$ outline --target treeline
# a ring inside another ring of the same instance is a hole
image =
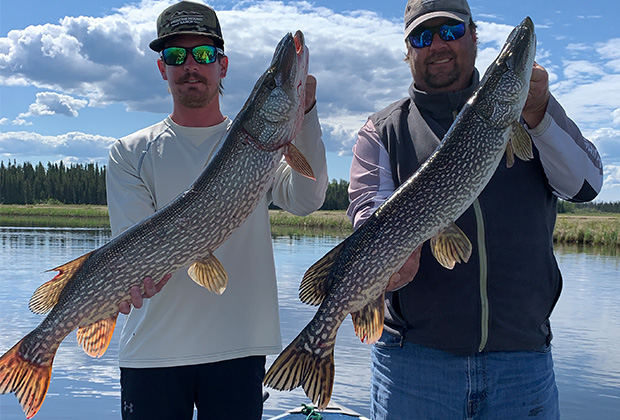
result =
[[[105,167],[100,167],[96,164],[74,164],[67,166],[62,162],[58,163],[48,163],[46,167],[40,162],[35,166],[27,162],[23,164],[0,162],[0,204],[35,204],[51,202],[66,204],[93,204],[106,205],[105,174]]]
[[[349,202],[348,195],[348,189],[349,183],[342,179],[338,181],[334,179],[328,184],[325,200],[320,210],[346,210],[348,206]]]
[[[573,203],[560,200],[558,202],[558,213],[620,213],[620,201],[616,202],[599,202],[577,203]]]
[[[37,204],[42,203],[83,204],[106,205],[105,175],[106,171],[105,166],[100,167],[96,164],[74,164],[67,166],[62,163],[48,163],[45,168],[41,162],[34,166],[27,162],[23,164],[0,162],[0,204]],[[558,205],[558,213],[620,213],[620,202],[572,203],[559,200]],[[320,210],[346,210],[349,204],[348,195],[349,182],[333,179],[328,185],[325,202]]]

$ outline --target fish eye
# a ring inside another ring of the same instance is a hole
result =
[[[275,89],[277,85],[276,84],[275,78],[273,77],[274,76],[270,74],[266,77],[265,82],[265,86],[271,90]]]

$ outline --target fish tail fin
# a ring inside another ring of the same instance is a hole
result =
[[[32,418],[39,410],[45,398],[50,382],[53,357],[45,363],[41,364],[30,361],[23,357],[20,351],[24,338],[0,358],[0,394],[14,393],[18,400],[25,414],[27,419]]]
[[[323,347],[320,352],[314,352],[305,345],[305,339],[303,331],[275,360],[265,375],[264,384],[276,390],[285,390],[289,391],[301,386],[310,400],[321,409],[325,409],[331,398],[334,379],[334,342]]]

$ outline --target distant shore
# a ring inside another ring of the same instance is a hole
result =
[[[0,205],[0,226],[58,227],[109,228],[107,206],[89,205]],[[620,214],[559,214],[554,233],[554,240],[559,243],[613,246],[620,246]],[[269,210],[270,220],[274,230],[301,234],[319,232],[323,234],[333,233],[345,236],[352,232],[350,222],[344,211],[318,211],[306,217],[295,216],[280,210]]]

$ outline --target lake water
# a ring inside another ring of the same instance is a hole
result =
[[[556,253],[564,278],[564,290],[552,318],[554,333],[553,350],[563,420],[620,420],[620,252],[615,250],[558,246]],[[48,270],[100,246],[109,240],[109,230],[26,228],[0,228],[0,354],[4,353],[41,321],[42,317],[28,311],[28,300],[37,286],[55,276]],[[120,419],[119,372],[117,365],[118,331],[107,353],[100,359],[89,358],[77,344],[74,332],[62,343],[56,357],[50,388],[43,406],[35,418],[39,420],[75,420],[87,418],[95,420]],[[300,279],[307,268],[343,239],[327,236],[292,236],[274,236],[273,241],[279,286],[283,344],[288,344],[311,318],[317,308],[302,304],[297,296]],[[335,352],[336,375],[332,400],[368,416],[370,370],[369,346],[358,342],[349,317],[340,329]],[[269,389],[270,396],[265,405],[265,419],[307,401],[302,390],[279,392]],[[0,396],[0,420],[24,419],[14,394]],[[268,367],[273,360],[273,356],[267,359]],[[121,315],[118,325],[124,323]]]

